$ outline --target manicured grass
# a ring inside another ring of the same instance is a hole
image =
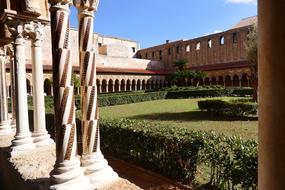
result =
[[[100,108],[100,118],[126,118],[140,120],[144,120],[166,124],[175,127],[181,127],[188,128],[192,130],[196,130],[213,131],[224,134],[228,136],[239,136],[246,139],[257,139],[257,132],[258,120],[251,118],[244,119],[236,118],[228,118],[215,116],[210,114],[206,112],[201,112],[198,108],[197,102],[201,100],[205,100],[210,98],[205,98],[201,99],[189,99],[167,100],[161,100],[146,102],[131,104],[107,107]],[[233,98],[226,98],[214,98],[217,99],[221,99],[225,100],[234,99]]]

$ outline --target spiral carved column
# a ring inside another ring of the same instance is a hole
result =
[[[56,164],[54,169],[51,174],[51,180],[54,185],[49,188],[52,189],[68,189],[70,190],[87,189],[89,184],[88,180],[84,175],[84,169],[80,167],[80,161],[77,155],[77,140],[75,116],[75,101],[73,92],[74,88],[71,84],[72,67],[71,54],[70,31],[69,21],[70,13],[69,6],[71,2],[68,0],[50,0],[51,8],[50,7],[51,19],[52,45],[53,63],[54,96],[55,106],[56,143]]]
[[[85,169],[85,175],[89,178],[92,188],[95,189],[105,184],[115,180],[119,177],[108,164],[107,160],[104,157],[100,149],[100,141],[98,119],[99,121],[99,114],[97,98],[96,73],[96,67],[95,58],[93,26],[94,20],[94,12],[96,12],[99,1],[93,1],[73,0],[78,10],[79,30],[80,73],[81,81],[81,100],[82,122],[82,135],[83,153],[81,161],[82,165]]]

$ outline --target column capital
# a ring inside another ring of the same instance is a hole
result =
[[[24,29],[26,34],[32,39],[32,46],[35,47],[41,47],[42,45],[43,38],[44,32],[44,25],[40,22],[33,22],[33,21],[31,22],[26,24]]]
[[[1,58],[6,56],[6,52],[7,48],[4,46],[0,46],[0,58],[3,59]]]
[[[61,10],[65,11],[70,12],[69,6],[72,4],[72,0],[49,0],[50,6],[51,4],[50,11],[50,12],[57,11],[57,10]]]
[[[50,6],[61,5],[72,4],[72,0],[48,0],[48,2],[52,5]]]
[[[79,15],[86,16],[93,16],[93,15],[97,10],[99,4],[99,0],[73,0],[74,7],[75,6],[76,6],[78,10],[79,14]]]

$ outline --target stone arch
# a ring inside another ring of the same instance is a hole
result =
[[[150,89],[154,89],[155,81],[151,80],[150,85],[151,83],[150,88]]]
[[[211,85],[217,85],[217,81],[216,77],[213,76],[211,79]]]
[[[131,85],[131,89],[132,91],[136,91],[136,81],[137,80],[133,79]]]
[[[101,83],[99,79],[96,79],[97,92],[99,93],[103,93],[101,91]]]
[[[45,79],[44,82],[44,93],[48,96],[52,96],[52,83],[50,79]]]
[[[244,87],[249,87],[250,86],[249,83],[249,79],[247,74],[243,74],[241,80],[241,86]]]
[[[146,80],[144,78],[142,81],[142,90],[146,90]]]
[[[220,85],[224,86],[225,84],[224,85],[224,80],[223,76],[219,76],[218,79],[218,85]]]
[[[233,83],[232,81],[234,87],[239,87],[240,86],[240,82],[239,77],[238,75],[234,75],[233,79]]]
[[[121,91],[126,91],[126,83],[125,79],[122,79],[120,84],[121,86]]]
[[[107,81],[108,80],[104,79],[102,81],[102,93],[104,93],[108,92],[108,87],[107,89],[108,84],[107,86]]]
[[[115,92],[120,92],[121,91],[120,87],[120,83],[119,79],[116,79],[115,82]]]
[[[205,86],[206,85],[210,85],[210,80],[207,76],[204,81]]]
[[[204,80],[201,78],[200,77],[197,81],[199,82],[199,86],[203,86],[204,84]],[[196,84],[197,84],[197,83],[196,82]]]
[[[26,80],[26,86],[27,94],[32,95],[32,89],[31,82],[27,77]]]
[[[114,92],[114,81],[111,79],[109,79],[108,84],[108,92]]]
[[[137,90],[142,90],[142,83],[140,79],[138,79],[137,82]]]
[[[127,86],[126,90],[128,91],[131,91],[131,80],[129,79],[128,78],[127,83],[126,88]]]
[[[225,78],[225,86],[228,87],[232,86],[232,81],[230,76],[228,74]]]

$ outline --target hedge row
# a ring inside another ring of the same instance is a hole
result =
[[[204,89],[206,88],[201,89],[193,88],[194,89],[187,88],[187,90],[160,91],[148,92],[141,91],[137,92],[114,93],[106,94],[99,94],[98,97],[99,106],[101,107],[117,105],[125,104],[129,104],[139,102],[149,101],[163,99],[185,99],[189,98],[210,97],[233,96],[241,96],[239,97],[247,96],[251,96],[254,90],[250,89],[218,89],[220,88]],[[49,109],[53,107],[53,97],[45,97],[46,104],[46,108]],[[80,109],[80,96],[76,96],[76,105],[77,109]],[[33,103],[30,101],[30,105]]]
[[[199,101],[198,103],[199,109],[214,113],[219,115],[228,116],[233,116],[242,117],[246,116],[255,115],[257,114],[257,110],[258,106],[257,103],[245,102],[247,100],[238,100],[230,102],[229,101],[217,100],[207,100],[205,101]]]
[[[177,128],[141,121],[125,120],[116,120],[110,121],[100,120],[102,143],[102,150],[110,155],[127,161],[131,161],[143,167],[160,173],[171,178],[182,182],[186,184],[190,184],[194,181],[197,174],[197,168],[202,165],[210,170],[210,175],[202,177],[208,179],[209,183],[215,186],[219,189],[233,189],[237,188],[250,189],[257,189],[257,142],[249,140],[245,141],[238,138],[232,138],[226,137],[212,133],[199,131],[196,132],[185,129]]]

